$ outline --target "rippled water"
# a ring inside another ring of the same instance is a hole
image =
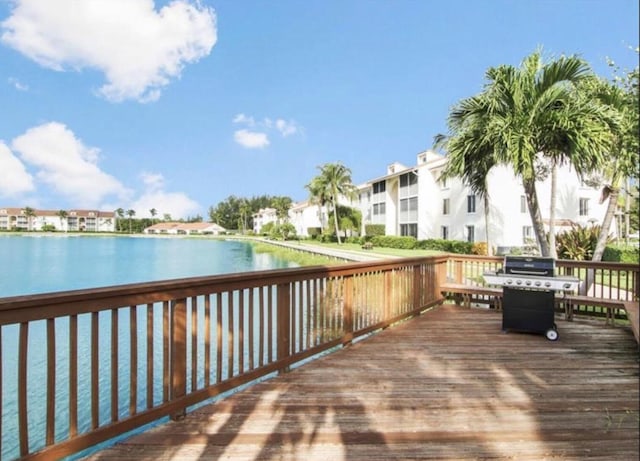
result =
[[[227,273],[293,267],[297,264],[265,254],[256,254],[249,243],[229,240],[147,237],[26,236],[0,235],[0,297],[30,294]],[[2,331],[2,449],[0,460],[15,459],[18,454],[17,421],[18,326],[4,326]],[[42,447],[46,412],[46,393],[40,383],[46,382],[46,322],[32,322],[29,327],[28,383],[30,447]],[[63,417],[56,420],[57,439],[68,431],[68,356],[58,355],[56,364],[57,372],[56,392],[57,410]],[[90,363],[82,355],[79,359],[78,395],[81,402],[90,394]],[[108,351],[106,347],[101,349],[100,391],[106,395],[110,392],[110,376]],[[78,336],[80,347],[90,343],[90,317],[86,315],[78,318]],[[119,344],[121,369],[118,374],[123,378],[129,376],[129,366],[125,358],[129,356],[128,337]],[[56,344],[66,346],[68,342],[68,320],[59,318],[56,322]],[[90,421],[90,408],[80,407],[79,411],[80,433]],[[156,359],[161,363],[161,344],[154,348]],[[120,327],[125,327],[128,323],[128,315],[119,318]],[[101,421],[108,420],[109,412],[101,410]],[[109,339],[110,331],[101,331],[100,336]],[[123,413],[128,407],[128,402],[120,402]],[[127,380],[121,378],[120,386],[127,386]],[[105,318],[100,325],[109,325],[109,321]],[[144,328],[144,320],[140,320],[139,328]],[[158,313],[154,319],[162,321]]]

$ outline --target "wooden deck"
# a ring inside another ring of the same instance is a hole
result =
[[[188,415],[183,421],[164,424],[92,456],[90,460],[254,460],[263,459],[296,460],[503,459],[534,460],[639,459],[639,378],[638,349],[630,328],[606,326],[601,322],[576,318],[572,323],[558,319],[559,341],[551,342],[541,335],[501,332],[501,314],[491,310],[461,308],[446,304],[408,322],[280,376],[261,383]]]

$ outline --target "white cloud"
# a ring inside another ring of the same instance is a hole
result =
[[[32,176],[28,173],[23,163],[16,157],[5,143],[0,140],[0,196],[5,197],[16,197],[22,194],[33,191],[35,189]]]
[[[294,121],[286,121],[282,119],[277,119],[275,124],[276,128],[281,134],[284,137],[286,137],[296,133],[298,131],[298,127]]]
[[[147,190],[154,191],[161,190],[164,186],[164,177],[161,173],[142,172],[140,176],[144,185],[146,186]]]
[[[200,205],[185,194],[180,192],[166,192],[163,190],[165,182],[163,175],[159,173],[143,172],[141,177],[146,189],[142,195],[130,205],[130,208],[135,210],[138,217],[151,217],[150,210],[155,208],[157,212],[157,216],[161,217],[165,214],[169,214],[174,218],[185,218],[195,214],[200,210]]]
[[[1,41],[43,66],[60,71],[69,69],[80,70],[84,68],[96,69],[104,73],[106,82],[99,90],[100,95],[112,101],[135,99],[142,102],[157,100],[163,88],[174,78],[179,77],[184,66],[208,55],[217,40],[216,18],[213,9],[185,0],[174,0],[156,12],[153,0],[15,0],[11,16],[0,24],[3,29]]]
[[[243,129],[235,131],[234,136],[235,141],[239,144],[246,148],[263,148],[270,144],[266,133],[254,132]]]
[[[29,90],[29,86],[25,84],[24,84],[17,79],[13,77],[8,78],[8,83],[14,87],[16,89],[20,91],[27,91]]]
[[[250,128],[258,128],[268,132],[274,130],[278,131],[283,138],[298,133],[301,129],[294,120],[287,121],[279,118],[274,121],[270,118],[266,117],[260,122],[256,122],[253,116],[248,116],[243,113],[239,113],[232,120],[234,124],[243,124]],[[235,131],[234,138],[237,143],[247,148],[262,148],[270,144],[267,133],[243,129]]]
[[[252,127],[256,125],[255,121],[253,117],[246,116],[245,114],[241,113],[239,113],[234,117],[233,122],[234,123],[246,124],[247,126]]]
[[[116,196],[124,199],[128,196],[129,192],[117,179],[101,170],[98,165],[99,149],[85,146],[65,125],[55,122],[51,122],[30,129],[13,140],[12,145],[13,150],[19,153],[22,160],[37,169],[36,179],[50,186],[53,190],[69,199],[77,207],[97,208],[106,196]]]

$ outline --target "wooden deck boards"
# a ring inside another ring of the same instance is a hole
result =
[[[444,305],[420,317],[296,369],[277,378],[259,383],[226,399],[193,412],[182,421],[161,425],[92,456],[90,460],[253,460],[264,459],[297,460],[513,459],[526,460],[639,459],[639,395],[638,350],[630,328],[606,326],[577,318],[572,323],[558,319],[559,341],[551,342],[541,335],[501,332],[501,315],[493,311]]]

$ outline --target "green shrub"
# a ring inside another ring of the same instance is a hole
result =
[[[477,255],[481,255],[485,256],[488,255],[488,246],[486,242],[476,242],[472,244],[471,254]]]
[[[322,228],[320,227],[309,227],[308,226],[307,231],[308,236],[312,239],[317,239],[322,233]]]
[[[460,254],[471,254],[472,252],[473,244],[469,242],[456,240],[432,239],[418,241],[416,247],[420,249],[439,251]]]
[[[410,236],[376,236],[372,237],[369,241],[375,246],[381,247],[401,249],[414,249],[416,246],[417,238]]]
[[[591,226],[587,226],[573,225],[571,229],[557,234],[556,237],[556,247],[558,258],[562,259],[577,260],[590,260],[595,250],[601,226],[597,225]]]
[[[367,237],[382,236],[386,235],[385,234],[385,225],[381,224],[369,224],[365,225],[365,233]]]
[[[602,259],[604,261],[615,262],[634,263],[638,263],[640,260],[640,254],[638,246],[620,246],[610,245],[605,248]]]
[[[356,236],[350,236],[346,238],[345,238],[344,242],[347,243],[362,245],[360,244],[364,243],[364,238]]]

